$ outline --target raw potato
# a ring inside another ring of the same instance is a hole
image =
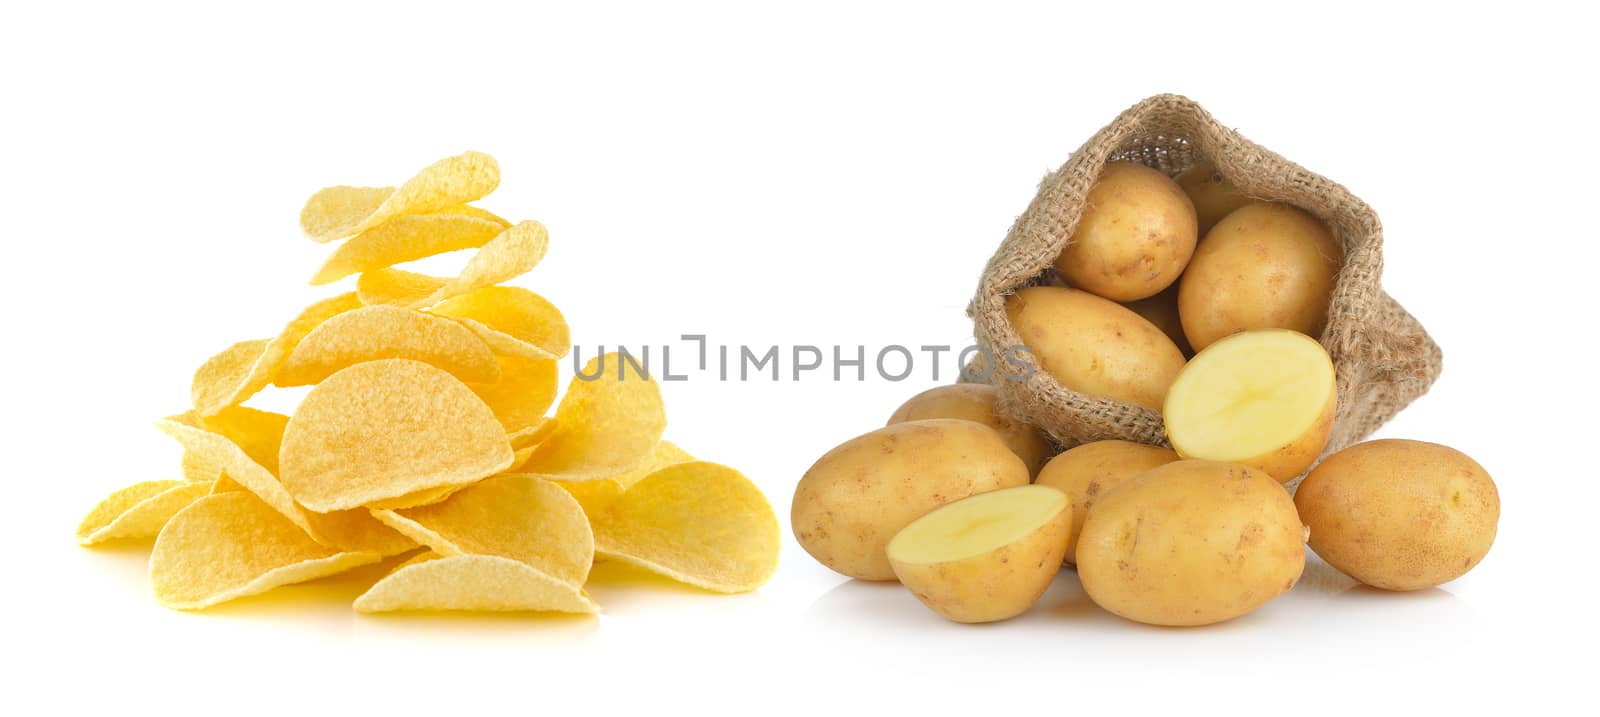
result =
[[[1190,626],[1217,623],[1246,614],[1289,590],[1298,580],[1304,568],[1304,531],[1288,493],[1265,473],[1244,466],[1210,461],[1182,460],[1143,472],[1103,498],[1089,512],[1077,545],[1078,572],[1086,594],[1100,606],[1127,619],[1155,625]]]
[[[1260,470],[1285,483],[1311,467],[1326,445],[1337,405],[1334,366],[1325,349],[1312,338],[1292,331],[1274,329],[1250,331],[1230,336],[1199,352],[1179,374],[1168,395],[1163,412],[1168,439],[1181,457],[1242,463]]]
[[[995,387],[985,384],[967,383],[943,386],[925,391],[913,397],[897,409],[887,423],[891,425],[908,421],[936,418],[952,418],[974,421],[990,427],[999,432],[1006,443],[1027,465],[1030,476],[1037,475],[1050,449],[1050,445],[1042,432],[1034,426],[999,415],[996,406],[998,395]]]
[[[1159,410],[1171,384],[1185,363],[1183,353],[1158,327],[1127,308],[1109,300],[1076,289],[1040,286],[1022,289],[1006,300],[1008,318],[1041,367],[1068,388],[1082,393],[1124,401]]]
[[[1088,194],[1082,214],[1068,244],[1055,261],[1056,270],[1072,285],[1115,301],[1131,301],[1152,296],[1173,283],[1184,270],[1194,252],[1198,236],[1195,207],[1177,184],[1157,170],[1131,163],[1108,163]]]
[[[1147,470],[1179,460],[1179,456],[1172,449],[1119,440],[1106,440],[1084,444],[1064,452],[1051,459],[1037,476],[1034,484],[1052,487],[1065,493],[1071,501],[1072,520],[1063,562],[1074,565],[1077,539],[1087,513],[1099,498],[1127,480]]]
[[[1355,445],[1326,458],[1301,484],[1294,499],[1302,518],[1311,531],[1310,547],[1332,566],[1370,586],[1404,592],[1432,587],[1458,578],[1482,561],[1495,539],[1500,506],[1496,485],[1481,465],[1458,451],[1438,444],[1388,438]]]
[[[1174,284],[1155,296],[1123,304],[1127,308],[1153,324],[1169,337],[1179,349],[1185,357],[1191,357],[1194,352],[1183,332],[1178,306],[1178,286]]]
[[[820,563],[844,575],[865,580],[892,580],[896,578],[884,550],[889,540],[913,520],[946,503],[983,492],[1029,483],[1028,469],[994,430],[970,421],[954,419],[930,419],[890,425],[845,442],[820,458],[800,480],[792,503],[791,522],[799,544]]]
[[[1209,230],[1228,214],[1252,201],[1219,174],[1214,166],[1207,162],[1202,162],[1181,173],[1175,180],[1192,201],[1196,211],[1199,235],[1203,238]]]
[[[1283,328],[1318,337],[1324,326],[1331,296],[1343,258],[1342,247],[1322,222],[1304,211],[1285,204],[1254,202],[1224,217],[1201,242],[1179,284],[1179,307],[1184,331],[1196,352],[1225,336],[1248,329]]]
[[[952,621],[964,623],[992,622],[1011,618],[1027,610],[1044,593],[1059,570],[1073,516],[1071,503],[1064,493],[1046,486],[1030,485],[999,490],[972,496],[941,507],[908,524],[887,545],[887,555],[896,576],[928,607]]]

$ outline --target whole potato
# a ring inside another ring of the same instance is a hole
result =
[[[1073,513],[1068,498],[1060,491],[1035,484],[987,492],[947,504],[910,523],[889,542],[886,552],[897,577],[926,606],[950,620],[965,623],[995,622],[1019,615],[1037,601],[1059,571]]]
[[[1178,285],[1174,284],[1155,296],[1122,304],[1163,331],[1174,343],[1186,358],[1194,354],[1183,331],[1178,306]]]
[[[1226,215],[1250,202],[1249,198],[1241,193],[1219,173],[1210,162],[1201,162],[1180,174],[1175,180],[1191,200],[1196,210],[1199,235],[1203,237]]]
[[[1179,312],[1185,335],[1196,352],[1225,336],[1249,329],[1281,328],[1293,330],[1314,337],[1320,336],[1343,255],[1339,242],[1319,219],[1297,208],[1279,203],[1253,202],[1224,217],[1201,242],[1179,284]]]
[[[847,441],[821,457],[798,482],[792,505],[791,523],[799,544],[820,563],[844,575],[865,580],[892,580],[896,578],[885,552],[886,543],[911,521],[944,504],[978,493],[1029,483],[1028,468],[993,429],[971,421],[955,419],[932,419],[893,424]]]
[[[1120,304],[1074,288],[1042,287],[1024,288],[1006,300],[1008,318],[1040,367],[1068,388],[1083,393],[1120,400],[1160,410],[1168,388],[1186,361],[1177,346],[1156,326]]]
[[[1131,301],[1152,296],[1173,283],[1183,271],[1195,249],[1198,235],[1194,205],[1177,184],[1161,172],[1138,164],[1118,162],[1106,165],[1087,195],[1084,208],[1070,240],[1054,263],[1059,273],[1072,285],[1113,301]]]
[[[1185,626],[1211,624],[1247,614],[1293,587],[1304,568],[1304,531],[1288,493],[1270,476],[1242,465],[1182,459],[1141,473],[1103,497],[1090,510],[1079,537],[1076,556],[1079,575],[1086,593],[1098,605],[1129,620],[1158,625]]]
[[[900,406],[889,419],[888,425],[910,421],[937,418],[950,418],[974,421],[989,426],[998,432],[1009,447],[1027,465],[1030,476],[1036,475],[1050,450],[1050,445],[1041,430],[1025,422],[1007,418],[999,414],[996,408],[998,393],[996,388],[987,384],[966,383],[937,387],[917,394]]]
[[[1038,475],[1034,484],[1053,487],[1065,493],[1070,498],[1072,519],[1064,562],[1074,564],[1078,535],[1089,509],[1104,495],[1130,478],[1148,470],[1180,459],[1173,449],[1119,440],[1105,440],[1080,445],[1051,458]]]
[[[1496,536],[1500,506],[1497,488],[1483,467],[1466,455],[1445,446],[1418,441],[1385,438],[1352,446],[1325,459],[1301,482],[1294,500],[1302,519],[1311,530],[1310,547],[1332,566],[1368,585],[1389,590],[1418,590],[1448,582],[1468,572],[1486,556]]]

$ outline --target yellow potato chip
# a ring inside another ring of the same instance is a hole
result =
[[[509,435],[543,422],[545,414],[554,401],[558,386],[556,361],[549,359],[531,359],[515,356],[498,356],[499,380],[493,383],[468,383],[469,387],[489,406]]]
[[[669,466],[646,477],[628,490],[593,522],[597,556],[626,562],[691,585],[718,592],[734,593],[753,590],[765,583],[776,569],[780,541],[778,520],[760,490],[742,474],[732,468],[708,462],[690,462]]]
[[[171,517],[186,506],[207,494],[210,489],[210,484],[185,481],[158,480],[138,483],[115,492],[103,500],[82,520],[77,530],[77,541],[83,545],[92,545],[114,540],[153,538]]]
[[[278,458],[278,453],[284,431],[288,421],[288,416],[241,406],[230,406],[211,416],[200,416],[191,411],[172,418],[185,424],[223,437],[237,446],[253,461],[269,471],[276,473]],[[227,467],[219,464],[219,474]]]
[[[192,414],[158,421],[158,427],[183,445],[185,449],[221,466],[225,475],[212,486],[212,494],[226,493],[241,487],[283,515],[314,540],[335,549],[354,552],[373,552],[385,555],[397,554],[416,546],[413,542],[379,522],[365,510],[357,509],[320,514],[309,511],[295,501],[274,474],[253,458],[239,445],[225,436],[185,422]],[[276,444],[262,444],[256,451],[272,454],[276,463]]]
[[[506,222],[467,214],[448,213],[398,216],[363,232],[341,245],[316,273],[310,283],[315,286],[330,283],[350,275],[383,268],[447,252],[480,247],[510,226]]]
[[[195,410],[201,415],[212,415],[229,406],[243,402],[268,385],[277,369],[303,338],[321,323],[334,316],[361,306],[358,296],[351,292],[317,302],[304,310],[261,349],[249,366],[242,366],[244,356],[254,348],[239,348],[253,342],[242,342],[213,358],[196,373],[192,386],[192,397]],[[230,352],[241,354],[230,356]]]
[[[503,228],[511,227],[511,222],[491,212],[475,206],[464,204],[458,204],[439,210],[434,214],[466,216],[496,223]]]
[[[519,287],[489,286],[446,299],[430,309],[430,313],[457,319],[480,335],[496,353],[531,358],[563,358],[571,348],[569,327],[560,311],[551,303],[534,292]]]
[[[548,244],[548,233],[543,225],[534,221],[523,221],[506,230],[482,246],[473,256],[459,275],[451,279],[432,277],[391,268],[378,269],[362,273],[357,282],[357,292],[362,302],[368,305],[390,304],[414,308],[426,308],[448,298],[481,288],[498,284],[528,272],[544,257]]]
[[[442,501],[465,486],[449,485],[420,490],[402,496],[370,502],[365,506],[369,511],[384,510],[390,510],[429,505]]]
[[[425,362],[448,371],[464,381],[496,382],[501,379],[500,365],[486,343],[470,330],[453,321],[420,312],[393,306],[367,306],[332,317],[307,334],[285,361],[274,377],[274,384],[286,387],[313,384],[352,364],[380,359],[401,358]]]
[[[200,455],[185,451],[182,456],[181,463],[181,471],[185,480],[193,482],[214,482],[223,476],[220,465],[212,463]]]
[[[428,554],[404,564],[381,580],[354,602],[355,610],[365,613],[400,611],[522,611],[594,614],[598,608],[581,589],[544,573],[522,562],[496,556],[468,555],[445,557]]]
[[[315,542],[291,521],[250,493],[241,491],[208,496],[194,502],[169,520],[157,538],[150,559],[150,580],[159,603],[174,609],[199,609],[287,584],[314,579],[380,560],[382,556],[376,553],[340,552]]]
[[[619,481],[609,478],[591,480],[554,483],[569,493],[580,505],[584,513],[591,521],[611,507],[624,493],[625,488]]]
[[[558,421],[552,417],[545,417],[525,427],[507,433],[508,442],[515,449],[532,448],[549,437],[558,425]]]
[[[670,441],[662,440],[654,446],[648,459],[636,468],[612,477],[624,490],[632,486],[653,472],[674,464],[689,462],[697,460],[690,454]]]
[[[580,375],[573,378],[556,412],[557,427],[549,437],[536,447],[521,471],[560,481],[588,480],[619,475],[638,466],[650,457],[666,426],[666,419],[658,385],[630,362],[612,352],[591,360]]]
[[[494,555],[524,562],[555,578],[580,586],[585,582],[594,558],[593,538],[587,518],[578,502],[560,487],[536,477],[517,473],[492,477],[458,491],[440,503],[407,509],[373,511],[377,518],[408,537],[442,555]]]
[[[330,187],[313,195],[301,212],[301,227],[315,241],[324,243],[355,235],[399,215],[432,213],[486,196],[498,186],[500,179],[499,164],[490,156],[477,152],[469,152],[433,163],[398,188]]]
[[[513,460],[513,451],[491,409],[457,378],[428,364],[405,359],[385,359],[357,364],[336,372],[311,390],[294,413],[285,432],[280,455],[281,481],[298,502],[314,511],[327,512],[357,508],[366,504],[443,486],[469,484],[506,469]]]

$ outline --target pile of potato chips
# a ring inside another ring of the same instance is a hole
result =
[[[744,592],[764,584],[776,567],[780,528],[762,492],[736,470],[696,459],[661,437],[667,423],[658,387],[637,364],[613,354],[596,357],[572,380],[553,416],[545,416],[557,395],[558,361],[571,350],[568,326],[556,307],[530,290],[500,284],[531,270],[546,252],[548,233],[537,221],[514,224],[470,204],[499,184],[499,165],[488,155],[471,152],[434,163],[398,188],[330,187],[312,195],[301,215],[301,226],[315,242],[344,241],[311,280],[320,285],[358,274],[356,288],[301,310],[275,337],[237,342],[204,363],[194,375],[191,410],[157,424],[184,447],[183,480],[146,481],[113,493],[84,518],[77,535],[83,545],[155,537],[149,577],[161,605],[192,610],[414,552],[354,602],[357,610],[507,610],[597,612],[584,587],[596,559],[623,561],[714,592]],[[313,386],[290,417],[240,405],[268,386]],[[457,277],[432,277],[392,266],[456,250],[476,250]]]

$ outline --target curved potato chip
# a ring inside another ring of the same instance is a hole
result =
[[[593,614],[599,609],[579,588],[543,573],[521,562],[496,556],[468,555],[445,557],[427,554],[402,565],[354,601],[355,610],[366,613],[413,610],[448,611],[530,611]]]
[[[573,482],[554,482],[565,490],[578,502],[586,516],[592,521],[608,509],[621,497],[626,489],[618,480],[607,478]]]
[[[365,506],[369,511],[401,509],[429,505],[442,501],[465,486],[447,485],[416,491],[402,496],[370,502]]]
[[[440,503],[407,509],[373,511],[376,518],[440,555],[494,555],[523,562],[550,576],[580,587],[586,580],[594,558],[593,536],[581,505],[570,494],[548,481],[524,474],[507,474],[489,478],[459,491]]]
[[[441,160],[425,168],[398,188],[332,187],[319,191],[309,199],[301,213],[301,226],[308,236],[320,244],[358,234],[395,216],[430,213],[478,199],[492,192],[500,182],[499,164],[485,153],[469,152]]]
[[[648,459],[638,467],[612,477],[624,490],[631,487],[650,474],[663,468],[680,463],[695,461],[696,458],[670,441],[662,440],[654,446]]]
[[[493,222],[504,228],[509,228],[513,223],[494,213],[478,207],[466,204],[458,204],[439,210],[434,214],[466,216]]]
[[[280,453],[281,482],[300,504],[319,512],[345,510],[439,486],[470,484],[507,468],[514,456],[503,429],[488,406],[457,378],[429,364],[405,359],[384,359],[357,364],[334,373],[307,394],[288,423]]]
[[[199,609],[244,596],[261,593],[278,586],[326,576],[382,559],[378,553],[340,552],[317,543],[284,516],[248,492],[232,492],[203,497],[176,514],[158,534],[150,559],[150,580],[159,603],[173,609]]]
[[[398,216],[363,232],[341,245],[316,273],[310,283],[315,286],[330,283],[350,275],[400,264],[451,251],[478,248],[501,233],[509,224],[479,216],[452,213]]]
[[[544,415],[554,401],[558,386],[556,361],[551,359],[532,359],[516,356],[498,356],[499,380],[493,383],[468,383],[469,387],[489,406],[509,435],[538,424],[544,420]]]
[[[500,365],[486,343],[471,331],[450,320],[394,306],[367,306],[332,317],[307,334],[283,363],[273,379],[277,386],[287,387],[313,384],[352,364],[380,359],[401,358],[425,362],[448,371],[464,381],[493,382],[501,379]]]
[[[194,406],[203,412],[214,412],[227,406],[242,402],[256,391],[251,391],[241,396],[257,365],[266,353],[272,339],[257,339],[237,342],[207,360],[196,370],[191,383],[191,400]]]
[[[92,545],[113,540],[151,538],[158,534],[167,521],[180,510],[210,492],[210,484],[184,481],[160,480],[141,482],[114,492],[94,507],[78,526],[77,533],[78,542],[83,545]]]
[[[207,460],[200,455],[185,450],[181,459],[181,471],[185,480],[193,482],[214,482],[223,476],[221,466]]]
[[[310,512],[295,501],[276,476],[226,436],[184,422],[181,416],[158,421],[158,427],[183,445],[185,449],[221,466],[225,475],[212,486],[212,494],[228,493],[240,487],[282,514],[315,541],[335,549],[353,552],[373,552],[385,555],[399,554],[416,546],[411,540],[382,524],[362,509],[323,513]],[[260,450],[265,451],[267,447],[264,443]]]
[[[650,378],[639,373],[636,366],[612,353],[593,358],[581,374],[573,378],[556,412],[557,429],[536,447],[521,471],[558,481],[573,481],[612,477],[637,467],[650,457],[666,426],[666,419],[658,385]]]
[[[528,272],[541,261],[548,247],[548,232],[543,225],[535,221],[522,221],[483,245],[473,256],[457,277],[449,279],[428,276],[391,268],[378,269],[362,273],[357,282],[357,292],[362,302],[368,305],[390,304],[414,308],[429,307],[445,299],[477,289],[498,284]]]
[[[563,358],[571,349],[570,331],[563,315],[554,305],[534,292],[519,287],[491,286],[446,299],[430,309],[430,313],[457,319],[477,333],[499,354],[536,358]]]
[[[230,406],[211,416],[198,416],[191,411],[171,418],[187,425],[222,436],[240,448],[250,459],[269,471],[276,472],[279,449],[284,431],[288,421],[288,416],[241,406]],[[219,463],[219,472],[226,470]]]
[[[690,462],[670,466],[650,475],[628,490],[593,522],[598,556],[623,561],[691,585],[718,592],[734,593],[754,590],[768,580],[776,569],[780,541],[778,520],[762,493],[748,478],[732,468],[708,462]]]
[[[212,415],[229,406],[242,403],[268,385],[281,364],[305,336],[324,321],[341,313],[361,307],[359,296],[351,292],[319,301],[306,308],[263,348],[250,366],[224,365],[241,361],[237,356],[224,359],[224,355],[236,350],[241,352],[249,350],[239,347],[252,342],[242,342],[218,355],[197,371],[192,387],[192,396],[195,410],[201,415]]]
[[[507,440],[514,449],[531,448],[548,438],[554,431],[559,422],[554,417],[545,417],[527,426],[507,433]]]

